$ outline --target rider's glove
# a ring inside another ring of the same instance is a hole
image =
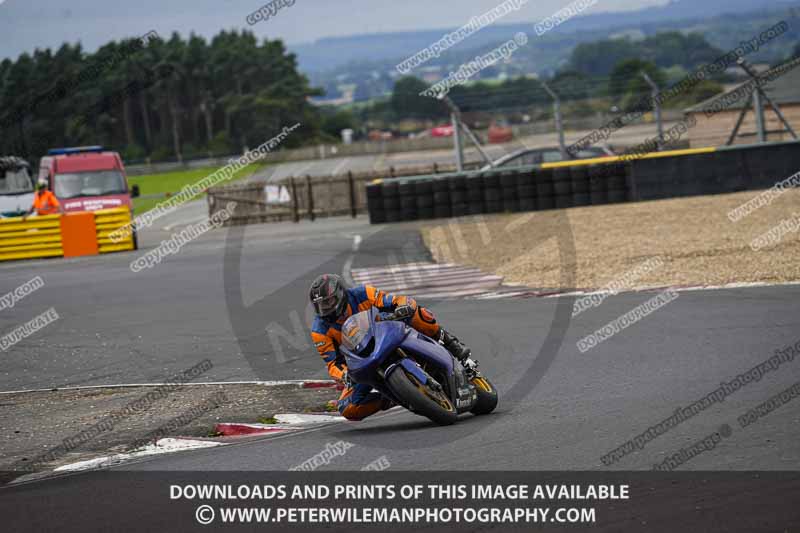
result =
[[[397,319],[405,319],[414,315],[415,310],[413,306],[409,305],[402,305],[396,307],[394,314]]]

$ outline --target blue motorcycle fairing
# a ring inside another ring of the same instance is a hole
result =
[[[405,337],[400,346],[404,351],[422,361],[428,362],[443,369],[447,375],[452,374],[454,361],[450,353],[439,343],[421,333],[414,331],[414,333]]]
[[[454,358],[441,344],[399,321],[379,321],[381,314],[373,308],[352,316],[343,324],[341,351],[345,356],[348,372],[354,382],[369,385],[396,401],[394,394],[386,382],[386,377],[400,367],[417,379],[423,384],[427,384],[434,367],[439,370],[444,378],[441,384],[461,413],[471,407],[465,395],[470,391],[464,389],[463,369],[456,368]],[[408,357],[395,358],[399,348]]]
[[[402,358],[401,360],[387,368],[385,375],[387,379],[398,367],[402,367],[409,373],[415,377],[422,385],[426,384],[429,377],[419,365],[413,361],[407,358]]]

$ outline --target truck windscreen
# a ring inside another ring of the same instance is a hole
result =
[[[10,169],[11,168],[4,169],[0,168],[0,195],[8,195],[23,194],[33,192],[34,186],[32,178],[26,168]]]
[[[55,178],[55,185],[54,192],[57,197],[64,199],[91,196],[102,196],[114,194],[121,194],[126,192],[125,179],[118,170],[102,170],[85,172],[57,174]]]

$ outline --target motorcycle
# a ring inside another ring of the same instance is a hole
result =
[[[346,360],[349,379],[358,384],[368,384],[396,403],[441,425],[449,425],[455,423],[459,415],[468,412],[478,415],[488,414],[494,410],[498,401],[497,389],[477,369],[477,363],[469,359],[466,365],[460,363],[440,343],[412,328],[403,321],[410,316],[406,313],[385,313],[372,308],[351,316],[343,325],[341,348]]]

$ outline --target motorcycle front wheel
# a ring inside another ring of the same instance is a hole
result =
[[[457,421],[457,412],[455,407],[442,390],[437,391],[427,385],[421,384],[413,375],[409,374],[402,368],[398,368],[388,377],[387,382],[398,399],[405,403],[416,413],[424,416],[440,425],[451,425]]]
[[[477,400],[471,411],[474,415],[482,415],[491,413],[497,407],[498,399],[497,390],[487,378],[479,375],[470,380],[471,384],[475,387],[477,395]]]

